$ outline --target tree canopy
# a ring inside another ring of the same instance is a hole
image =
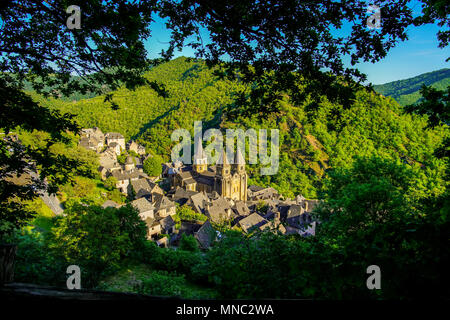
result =
[[[162,161],[160,157],[158,156],[151,156],[146,159],[145,160],[143,164],[143,169],[145,173],[152,177],[156,177],[160,175],[162,172]]]

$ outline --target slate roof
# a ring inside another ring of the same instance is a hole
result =
[[[131,202],[131,205],[139,211],[140,213],[149,211],[154,210],[154,206],[145,198],[140,198]]]
[[[127,156],[126,160],[126,164],[134,164],[133,159],[131,156]]]
[[[233,209],[238,215],[245,216],[250,214],[250,209],[249,209],[244,201],[236,201],[234,206]]]
[[[115,208],[120,207],[118,206],[120,205],[115,202],[111,200],[106,200],[102,205],[103,208],[107,208],[111,207]]]
[[[147,178],[140,178],[140,179],[132,181],[131,182],[132,187],[136,194],[137,199],[138,198],[150,195],[155,192],[160,193],[161,191],[156,183],[155,183],[151,181]]]
[[[106,133],[105,137],[111,139],[124,139],[124,136],[122,134],[115,132],[110,132]]]
[[[303,214],[304,212],[304,207],[303,209],[301,205],[291,205],[288,210],[287,214],[287,218],[289,218],[299,216]]]
[[[117,170],[110,174],[118,180],[125,180],[139,178],[140,175],[139,172],[135,171],[131,172],[124,172]]]
[[[216,231],[212,226],[209,220],[203,224],[197,232],[195,232],[194,237],[196,238],[199,243],[201,248],[206,249],[210,247],[212,242],[216,239]]]
[[[254,213],[250,215],[239,221],[238,224],[240,225],[244,232],[249,232],[250,229],[256,228],[260,228],[263,226],[268,223],[268,221],[256,213]]]
[[[222,208],[217,206],[213,206],[206,210],[206,212],[207,214],[212,221],[216,223],[220,223],[229,218],[227,212]]]
[[[164,230],[168,230],[175,226],[175,222],[171,216],[170,215],[160,220],[160,223],[161,225]]]
[[[160,225],[159,221],[156,220],[156,219],[149,217],[146,220],[145,218],[145,222],[147,226],[148,227],[150,228],[155,226]]]
[[[190,196],[194,195],[197,193],[194,191],[190,190],[186,190],[182,188],[178,187],[175,192],[172,198],[173,200],[181,205],[183,205],[189,200]]]
[[[259,186],[253,185],[252,185],[248,187],[249,190],[253,192],[256,192],[264,189],[264,188]]]
[[[206,195],[203,193],[199,192],[195,194],[190,196],[191,204],[199,214],[204,212],[204,203],[208,201],[208,199]]]
[[[157,210],[166,209],[175,206],[175,203],[169,200],[166,196],[158,194],[155,194],[155,201],[154,205]]]
[[[178,171],[177,176],[186,184],[190,184],[197,183],[212,186],[214,185],[215,170],[214,172],[211,168],[207,168],[209,169],[201,173],[198,173],[191,170],[187,171]]]
[[[307,202],[307,206],[306,210],[309,212],[313,211],[313,210],[320,202],[320,200],[305,200],[306,204]]]
[[[201,228],[202,224],[186,222],[187,221],[181,221],[181,223],[179,231],[179,235],[183,234],[184,233],[188,235],[193,235]]]
[[[271,187],[263,188],[255,186],[250,186],[248,189],[248,195],[249,199],[278,199],[280,196],[277,190]]]
[[[312,222],[310,225],[305,228],[298,228],[290,226],[286,226],[286,230],[285,234],[289,235],[290,234],[298,234],[304,236],[314,236],[316,231],[316,222]]]

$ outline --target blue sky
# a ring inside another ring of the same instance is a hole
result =
[[[361,63],[356,65],[357,68],[368,76],[368,81],[374,84],[380,84],[392,81],[404,79],[412,77],[428,72],[450,67],[450,63],[445,61],[450,55],[449,48],[439,49],[436,34],[439,29],[436,25],[425,25],[427,26],[417,27],[412,26],[408,28],[408,40],[399,43],[395,48],[391,49],[387,56],[382,60],[374,64],[370,63]],[[168,42],[170,38],[170,34],[165,27],[164,19],[157,17],[151,27],[152,33],[152,37],[146,41],[146,45],[150,58],[157,58],[162,49],[167,48]],[[191,48],[184,48],[182,52],[176,52],[175,57],[182,56],[193,56],[194,54]],[[420,6],[416,1],[412,6],[414,14],[420,12]],[[207,33],[203,30],[204,42],[207,37]],[[344,59],[344,61],[349,61],[349,59]]]

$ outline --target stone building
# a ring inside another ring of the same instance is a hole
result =
[[[79,144],[83,147],[94,151],[99,152],[103,149],[105,140],[105,136],[101,130],[97,127],[92,128],[82,129],[80,133],[80,140]]]
[[[110,132],[105,135],[106,140],[106,144],[109,146],[114,143],[117,143],[121,149],[121,150],[125,150],[125,139],[123,135],[119,133],[115,132]]]
[[[215,191],[222,197],[235,200],[247,201],[247,188],[248,176],[245,167],[245,161],[239,148],[236,153],[234,163],[230,164],[224,151],[220,156],[216,166],[208,166],[206,154],[204,152],[200,141],[198,143],[198,148],[194,156],[193,166],[185,166],[176,171],[173,178],[172,186],[175,188],[180,187],[191,191],[211,193]]]
[[[145,149],[146,148],[132,140],[130,140],[127,145],[127,149],[128,151],[132,151],[139,155],[144,155],[146,154]]]

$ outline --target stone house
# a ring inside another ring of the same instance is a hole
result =
[[[196,213],[204,214],[205,210],[205,205],[209,200],[206,194],[200,192],[195,194],[194,194],[189,197],[188,205],[190,205]]]
[[[119,133],[115,132],[108,132],[110,133],[106,133],[105,137],[107,146],[111,146],[113,143],[117,143],[121,151],[126,149],[125,144],[125,139],[123,135]]]
[[[145,198],[140,198],[131,202],[131,205],[139,211],[139,216],[140,216],[142,220],[146,220],[148,218],[155,218],[154,212],[155,210],[154,206]]]
[[[128,151],[132,151],[139,155],[144,155],[146,154],[145,149],[146,148],[132,140],[130,140],[127,145],[127,149]]]
[[[162,234],[162,230],[161,225],[158,220],[149,217],[149,218],[146,219],[145,222],[147,226],[147,239],[150,240],[154,240],[156,239],[158,235]]]
[[[281,198],[281,196],[275,188],[269,187],[265,188],[253,185],[248,188],[248,199],[252,201],[263,200],[277,200]]]
[[[167,234],[173,234],[175,231],[175,222],[170,214],[168,216],[161,219],[160,221],[161,227],[164,233]]]
[[[140,178],[140,179],[132,181],[131,180],[130,186],[136,194],[136,198],[147,197],[147,198],[151,199],[153,198],[153,194],[158,194],[163,195],[164,193],[163,191],[158,185],[147,178]]]
[[[233,219],[235,215],[231,208],[231,204],[223,197],[219,196],[217,199],[213,199],[210,201],[204,203],[204,213],[212,222],[220,224]]]
[[[154,194],[154,199],[155,201],[153,202],[155,209],[155,214],[156,214],[160,217],[167,217],[167,216],[176,214],[176,207],[175,203],[169,200],[166,196],[158,194]]]
[[[139,180],[140,176],[139,172],[125,172],[121,170],[115,170],[117,171],[110,172],[109,175],[114,177],[117,179],[116,188],[120,190],[123,194],[128,194],[128,188],[130,181]]]
[[[82,129],[80,133],[80,140],[79,144],[83,147],[94,151],[99,152],[103,149],[104,146],[105,136],[101,130],[97,127],[93,127],[95,128]]]
[[[115,142],[112,142],[112,143],[108,145],[108,149],[116,154],[117,156],[121,154],[121,149],[119,144]]]

